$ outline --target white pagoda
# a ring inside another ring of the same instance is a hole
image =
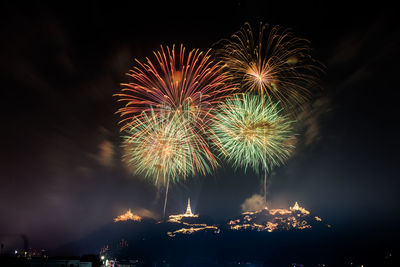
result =
[[[186,212],[184,213],[184,217],[193,217],[194,215],[191,210],[190,202],[190,198],[188,198],[188,202]]]
[[[188,198],[188,203],[187,207],[186,212],[182,214],[170,215],[168,221],[173,222],[181,222],[181,219],[185,217],[198,217],[198,214],[193,214],[191,209],[190,202],[190,198]]]

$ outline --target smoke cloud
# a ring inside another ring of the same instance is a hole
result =
[[[249,198],[246,199],[242,205],[241,203],[241,208],[243,212],[250,211],[254,211],[262,209],[265,207],[264,197],[258,194],[254,194]]]
[[[134,213],[139,215],[139,216],[147,218],[157,219],[160,217],[152,211],[148,209],[142,208],[144,209],[139,209],[134,211]]]
[[[99,163],[103,166],[108,167],[112,167],[114,162],[114,146],[110,141],[106,140],[99,144],[99,151],[98,156],[97,158]]]

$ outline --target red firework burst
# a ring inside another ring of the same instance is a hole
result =
[[[152,110],[157,113],[160,112],[188,112],[192,113],[190,117],[196,119],[196,124],[200,122],[204,124],[211,115],[210,110],[224,98],[232,92],[234,87],[230,81],[229,75],[227,75],[222,64],[213,60],[209,50],[204,53],[198,49],[194,49],[188,52],[182,44],[179,50],[172,46],[172,50],[167,46],[163,47],[158,51],[153,52],[156,59],[152,61],[147,57],[144,63],[136,59],[137,65],[131,70],[127,74],[131,79],[129,83],[122,84],[122,92],[116,95],[125,105],[117,111],[123,118],[121,122],[121,131],[129,127],[135,117],[139,117],[144,113],[148,114]]]

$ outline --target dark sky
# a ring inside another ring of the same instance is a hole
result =
[[[77,239],[111,221],[116,215],[129,208],[139,213],[149,213],[159,216],[162,209],[162,199],[152,184],[130,174],[120,161],[120,141],[115,112],[118,106],[112,95],[120,90],[120,83],[127,80],[124,74],[134,65],[134,58],[142,59],[161,45],[184,44],[189,48],[207,49],[221,38],[229,37],[247,21],[254,24],[260,21],[292,28],[297,36],[310,40],[314,57],[326,65],[326,73],[323,78],[323,91],[315,98],[314,108],[303,121],[304,127],[295,156],[284,166],[276,170],[270,179],[269,198],[273,207],[287,207],[295,201],[337,227],[357,227],[366,221],[370,228],[392,226],[400,221],[399,183],[398,92],[400,33],[394,7],[377,3],[350,7],[336,1],[331,3],[298,1],[294,5],[285,1],[208,1],[173,3],[165,0],[163,5],[150,0],[140,4],[133,1],[74,4],[68,1],[56,5],[38,1],[27,4],[2,3],[0,7],[1,29],[0,53],[1,103],[0,220],[0,238],[22,233],[28,236],[33,247],[53,248],[63,243]],[[171,188],[168,212],[179,212],[185,207],[187,197],[191,197],[194,211],[220,219],[239,214],[241,203],[261,190],[259,177],[252,173],[235,172],[228,167],[222,167],[211,177],[197,177]]]

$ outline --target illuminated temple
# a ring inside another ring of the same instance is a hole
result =
[[[189,217],[195,218],[199,216],[197,214],[193,214],[191,210],[190,202],[190,198],[189,197],[186,212],[184,214],[170,215],[168,221],[170,222],[174,222],[181,223],[182,218]]]
[[[220,230],[217,226],[213,225],[208,225],[204,223],[199,223],[195,221],[194,223],[194,220],[199,217],[198,214],[193,214],[191,208],[190,203],[190,199],[189,197],[186,211],[182,214],[172,215],[169,216],[168,222],[182,225],[182,228],[179,229],[174,231],[168,232],[167,231],[167,235],[171,237],[175,237],[178,234],[192,234],[196,232],[211,230],[214,233],[218,233],[221,231]]]
[[[126,212],[127,213],[122,214],[115,218],[114,217],[114,222],[125,221],[131,220],[134,221],[140,221],[143,219],[139,215],[133,214],[130,209]]]
[[[270,209],[266,208],[256,211],[243,212],[241,216],[228,222],[229,228],[232,230],[251,230],[272,232],[281,230],[300,230],[312,228],[315,223],[319,223],[323,221],[319,216],[312,217],[309,211],[302,207],[296,202],[294,206],[287,209]],[[326,224],[330,229],[330,225]]]

